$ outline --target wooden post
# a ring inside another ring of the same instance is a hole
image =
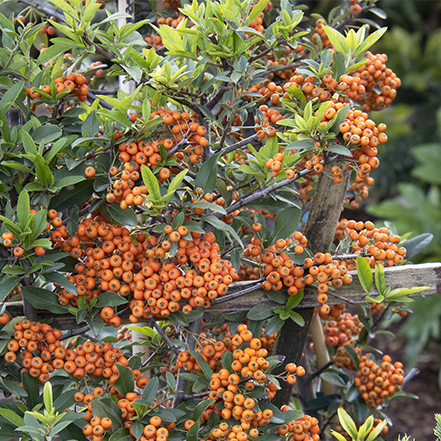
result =
[[[313,253],[322,252],[328,252],[333,241],[336,229],[340,216],[350,177],[350,173],[342,163],[331,162],[326,164],[319,178],[316,190],[303,234],[308,238],[308,247]],[[278,334],[275,347],[275,353],[287,355],[283,364],[275,370],[275,374],[283,373],[286,364],[290,362],[298,363],[302,354],[310,324],[313,319],[314,308],[310,307],[302,310],[302,315],[305,321],[304,329],[300,330],[298,326],[291,320],[287,320]],[[281,389],[276,394],[273,403],[278,407],[289,403],[292,393],[293,386],[281,380]],[[340,166],[343,171],[343,183],[335,183],[332,177],[331,168],[336,165]]]

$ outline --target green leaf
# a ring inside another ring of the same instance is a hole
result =
[[[327,148],[327,150],[333,153],[334,153],[345,156],[352,157],[352,154],[350,150],[344,146],[336,144],[333,144]]]
[[[47,282],[50,282],[55,283],[60,285],[71,293],[77,296],[78,293],[77,289],[73,283],[65,276],[58,272],[46,272],[45,271],[44,276]]]
[[[274,228],[270,238],[270,244],[274,244],[279,238],[285,239],[289,237],[297,228],[299,223],[301,212],[299,208],[294,206],[290,206],[285,209],[278,214],[275,219]]]
[[[159,385],[159,378],[157,377],[152,377],[154,378],[150,379],[143,391],[142,395],[142,399],[147,402],[152,403],[153,403],[158,391]]]
[[[295,322],[298,325],[302,327],[305,325],[305,322],[302,316],[299,314],[293,311],[290,311],[289,314],[289,318]]]
[[[52,386],[50,382],[46,382],[44,386],[43,393],[43,398],[45,409],[48,413],[52,412],[53,405],[53,401]]]
[[[388,300],[407,295],[419,292],[426,290],[431,288],[428,286],[421,286],[423,287],[403,288],[398,288],[393,290],[384,297]]]
[[[2,98],[0,101],[0,111],[1,113],[6,114],[9,109],[13,105],[23,89],[24,85],[24,81],[19,81],[9,88],[7,89]]]
[[[379,437],[382,431],[387,424],[387,422],[388,421],[384,420],[378,424],[370,433],[366,441],[373,441]]]
[[[291,310],[294,308],[299,305],[303,298],[303,291],[301,291],[296,294],[297,295],[291,296],[289,297],[287,302],[286,307],[287,310]]]
[[[61,137],[62,135],[62,130],[58,126],[51,124],[46,124],[39,127],[34,131],[32,136],[35,143],[38,144],[42,143],[46,144],[51,142]]]
[[[121,225],[130,226],[138,226],[138,220],[137,216],[135,212],[132,208],[123,209],[118,205],[107,205],[107,211],[114,221]]]
[[[200,421],[196,421],[195,424],[193,424],[187,432],[186,440],[189,441],[197,441],[198,437],[198,435],[197,437],[200,427]]]
[[[265,335],[271,335],[279,331],[283,326],[285,322],[284,320],[280,319],[280,316],[276,316],[271,319],[268,322],[265,328]]]
[[[200,187],[204,189],[205,193],[210,192],[214,190],[216,186],[218,165],[217,164],[218,160],[221,155],[221,152],[215,154],[202,164],[195,178],[194,183],[195,188]]]
[[[359,368],[359,358],[357,354],[354,349],[350,346],[348,345],[344,345],[343,348],[351,360],[353,364],[358,371]]]
[[[241,239],[234,229],[229,225],[225,223],[213,216],[205,216],[204,215],[203,220],[207,222],[217,229],[223,231],[225,231],[231,234],[237,242],[242,248],[244,247],[243,243]]]
[[[56,187],[60,189],[65,187],[74,185],[86,179],[84,176],[67,176],[65,177],[60,179],[55,182]]]
[[[340,407],[337,412],[338,412],[339,419],[340,423],[343,428],[349,435],[353,440],[357,440],[358,438],[358,434],[355,423],[349,415],[344,409]]]
[[[345,38],[342,34],[330,26],[325,25],[324,24],[323,29],[325,32],[333,47],[338,51],[344,54],[349,54],[350,50]]]
[[[274,405],[270,403],[259,402],[259,407],[261,411],[262,411],[266,409],[270,409],[273,413],[273,415],[270,421],[275,424],[282,424],[286,421],[285,420],[283,413]]]
[[[377,263],[375,267],[375,271],[374,275],[375,279],[375,284],[376,288],[379,293],[379,294],[384,295],[386,288],[386,281],[384,269],[382,265]]]
[[[226,210],[222,207],[216,204],[207,202],[193,202],[190,207],[195,208],[210,209],[214,212],[215,211],[222,214],[227,215],[227,214]]]
[[[0,415],[7,420],[13,424],[18,427],[20,426],[24,426],[25,424],[24,420],[16,413],[13,411],[9,409],[4,408],[0,408]]]
[[[261,0],[256,4],[255,4],[249,15],[245,20],[245,24],[248,25],[263,11],[269,2],[269,0]]]
[[[323,372],[320,376],[323,380],[331,384],[333,384],[340,387],[345,387],[346,383],[337,373],[333,372]]]
[[[54,402],[53,406],[56,412],[62,412],[66,409],[70,407],[75,403],[74,396],[77,391],[75,390],[67,390],[69,391],[64,391]]]
[[[21,277],[15,277],[7,278],[3,277],[1,278],[0,279],[0,302],[2,302],[17,285],[21,280]]]
[[[358,431],[359,437],[360,440],[363,441],[370,432],[372,428],[373,424],[373,417],[374,416],[370,415],[359,429]]]
[[[206,379],[210,381],[211,379],[212,371],[209,365],[198,352],[197,352],[193,350],[189,352],[191,353],[191,354],[195,359],[199,365]]]
[[[44,309],[48,311],[52,312],[56,314],[62,314],[67,312],[67,308],[60,305],[57,299],[57,296],[52,292],[41,288],[33,287],[27,287],[22,287],[22,294],[24,298],[30,302],[32,306],[38,309]]]
[[[69,208],[73,205],[80,205],[88,201],[93,192],[93,179],[88,179],[74,185],[73,189],[64,188],[56,195],[50,200],[49,208],[54,209],[57,211],[62,211]]]
[[[336,437],[339,441],[347,441],[345,437],[341,434],[332,429],[331,430],[332,435]]]
[[[373,282],[372,271],[366,259],[358,255],[356,262],[358,278],[362,287],[366,293],[370,292]]]
[[[44,158],[40,155],[36,155],[35,160],[34,158],[35,167],[35,171],[39,180],[42,185],[48,187],[54,184],[54,178],[52,173],[50,169],[45,162]]]
[[[173,193],[177,191],[181,183],[187,174],[188,172],[187,168],[186,170],[183,170],[174,177],[168,189],[167,193]]]
[[[385,27],[382,28],[377,30],[367,37],[366,40],[359,45],[355,53],[355,57],[357,57],[360,55],[364,54],[368,49],[370,47],[377,42],[386,31],[388,29]]]
[[[158,202],[161,198],[159,183],[157,179],[148,166],[142,165],[141,168],[141,172],[144,183],[148,190],[149,194],[149,198],[153,203]]]
[[[134,388],[134,380],[133,375],[130,369],[123,365],[117,363],[117,367],[119,374],[118,378],[115,380],[114,385],[115,389],[124,396],[129,392],[133,392]]]
[[[194,409],[192,417],[193,421],[199,421],[202,416],[202,415],[207,408],[217,400],[212,399],[208,399],[208,400],[201,401]]]
[[[406,255],[406,259],[409,260],[416,256],[422,251],[430,244],[433,239],[433,234],[429,233],[423,233],[405,242],[405,247],[407,251]]]
[[[169,387],[173,390],[177,389],[176,388],[176,379],[173,374],[169,371],[167,371],[166,374],[166,380]]]
[[[251,320],[264,320],[274,315],[273,311],[272,310],[268,305],[262,304],[258,304],[253,307],[247,314],[247,318]]]
[[[109,439],[109,441],[133,441],[133,437],[130,435],[129,430],[125,428],[121,428],[112,434],[112,435]]]
[[[95,305],[96,308],[103,308],[106,306],[114,307],[128,303],[128,300],[117,293],[113,292],[105,292],[100,294],[98,297],[97,302]]]
[[[287,303],[287,295],[281,291],[275,291],[271,290],[269,291],[265,291],[266,296],[275,302],[279,304],[284,305]]]

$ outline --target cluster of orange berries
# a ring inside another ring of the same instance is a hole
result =
[[[43,34],[47,34],[47,35],[51,36],[55,34],[55,28],[52,26],[47,22],[42,26],[44,27],[40,28],[39,32]],[[50,18],[51,21],[56,21],[56,17],[52,16]]]
[[[83,434],[91,441],[100,441],[107,430],[110,429],[113,423],[109,417],[105,417],[101,418],[95,415],[90,421],[90,423],[85,425],[82,430]]]
[[[324,19],[317,19],[315,25],[315,32],[311,38],[312,42],[313,42],[317,44],[317,40],[320,39],[321,41],[321,46],[324,48],[329,47],[331,44],[330,40],[328,39],[326,34],[323,28],[323,25],[327,25]]]
[[[301,417],[286,424],[277,428],[277,432],[282,436],[286,435],[291,437],[290,440],[295,441],[303,440],[306,441],[317,441],[320,439],[319,432],[320,432],[319,423],[318,419],[306,414]],[[290,408],[286,405],[281,408],[282,412],[290,410]]]
[[[68,76],[58,77],[53,80],[55,90],[57,94],[67,89],[69,90],[69,93],[78,97],[79,101],[85,101],[89,90],[88,85],[90,83],[90,79],[87,79],[84,75],[72,73]],[[27,96],[32,100],[41,98],[42,96],[36,89],[35,87],[31,87],[27,89]],[[52,86],[49,84],[40,86],[40,89],[44,92],[50,94]]]
[[[373,269],[376,263],[381,263],[385,260],[384,264],[388,266],[392,266],[400,264],[404,261],[406,255],[406,251],[405,247],[397,247],[402,239],[397,235],[391,234],[387,227],[376,228],[374,224],[370,221],[365,222],[343,219],[341,219],[337,226],[335,238],[342,241],[346,234],[353,240],[352,249],[355,253],[360,253],[365,252],[370,256],[365,258]],[[350,270],[355,269],[355,263],[345,262]]]
[[[229,327],[225,324],[222,328],[222,335],[209,337],[205,332],[199,334],[197,344],[195,349],[209,365],[214,372],[219,372],[222,367],[222,354],[227,351],[233,352],[236,348],[234,344],[232,336],[229,331]],[[179,352],[176,363],[169,368],[170,372],[175,375],[181,367],[187,371],[201,372],[201,369],[197,361],[189,351],[187,350]],[[276,333],[266,336],[263,330],[259,338],[261,345],[261,349],[267,350],[267,353],[271,353],[275,343]],[[165,373],[168,369],[166,366],[159,369],[161,373]],[[169,363],[169,357],[168,356],[161,361],[164,363]]]
[[[363,399],[370,408],[375,408],[384,403],[386,399],[391,397],[401,389],[401,385],[404,379],[403,365],[399,361],[392,364],[390,356],[386,355],[382,356],[382,361],[380,366],[366,355],[364,355],[358,358],[360,359],[359,368],[354,383]]]
[[[365,87],[366,94],[356,100],[361,104],[363,104],[362,109],[364,111],[381,110],[389,106],[397,93],[396,89],[401,86],[401,81],[393,71],[386,66],[387,54],[378,54],[374,55],[368,51],[365,56],[369,61],[355,72],[353,78],[359,78],[359,82]],[[380,89],[380,94],[377,90]]]
[[[19,362],[23,367],[22,372],[28,372],[32,377],[37,378],[42,382],[48,381],[50,372],[62,369],[77,379],[81,379],[86,375],[97,377],[103,376],[113,383],[118,377],[117,363],[128,367],[128,361],[120,349],[114,348],[108,343],[95,344],[89,340],[73,349],[68,349],[61,344],[60,340],[62,333],[57,329],[53,329],[50,325],[37,322],[32,322],[27,319],[14,322],[14,333],[7,346],[8,350],[4,356],[6,362],[10,363]],[[140,372],[132,371],[138,381],[141,377]],[[145,386],[145,381],[139,381],[139,387]]]
[[[122,171],[120,171],[118,167],[113,166],[109,169],[109,173],[112,184],[112,190],[109,190],[106,196],[107,203],[111,204],[119,204],[122,209],[126,209],[130,206],[135,205],[141,205],[144,201],[143,195],[147,195],[148,191],[146,185],[135,185],[140,178],[140,174],[130,162],[123,163]],[[137,144],[133,142],[127,145],[124,143],[120,144],[120,149],[128,149],[132,151]],[[88,167],[85,172],[87,177],[92,177],[90,173],[95,174],[93,167]],[[144,158],[144,154],[140,153],[139,158]]]
[[[283,153],[277,153],[274,157],[269,159],[266,163],[266,167],[271,170],[271,176],[276,177],[281,173],[283,173],[286,179],[294,179],[297,173],[292,169],[287,167],[283,167],[284,156]]]
[[[150,244],[155,248],[146,250],[147,259],[143,265],[140,273],[145,277],[144,284],[144,290],[134,292],[134,297],[131,320],[136,322],[137,318],[146,314],[158,317],[167,317],[170,313],[180,310],[185,314],[189,314],[194,307],[201,307],[208,308],[212,301],[228,292],[228,286],[238,278],[237,273],[230,262],[221,258],[219,254],[220,249],[213,233],[202,234],[191,232],[191,241],[184,238],[187,234],[187,227],[181,226],[175,232],[170,226],[166,226],[164,230],[169,239],[159,243],[157,238],[151,235],[148,239]],[[162,262],[173,243],[177,245],[176,253],[173,257]],[[183,306],[179,303],[182,299]]]
[[[284,117],[275,109],[269,109],[267,105],[263,105],[259,107],[259,108],[262,113],[264,118],[263,122],[260,122],[256,115],[254,118],[256,124],[255,125],[256,134],[258,139],[262,139],[266,137],[264,136],[272,137],[276,135],[276,129],[270,124],[277,124],[278,121]]]
[[[288,293],[293,296],[304,287],[303,280],[303,269],[295,264],[289,257],[287,253],[292,252],[299,255],[303,253],[307,245],[307,238],[300,232],[297,231],[293,233],[293,239],[278,239],[275,245],[270,246],[266,251],[262,251],[262,245],[260,240],[254,236],[244,253],[244,257],[250,257],[260,265],[262,265],[262,273],[267,277],[262,286],[266,290],[280,290],[283,286],[288,287]]]
[[[348,312],[342,314],[337,318],[333,320],[329,320],[326,325],[323,326],[324,333],[326,337],[326,345],[331,346],[345,345],[352,342],[354,338],[357,338],[363,325],[361,321],[359,320],[358,315],[353,315]]]
[[[263,411],[254,412],[253,410],[257,404],[255,399],[247,396],[247,392],[252,391],[257,384],[265,387],[265,395],[270,399],[274,397],[277,387],[274,383],[268,380],[266,372],[271,365],[267,359],[268,351],[262,348],[262,341],[258,338],[254,338],[252,333],[244,323],[237,327],[237,333],[232,336],[231,340],[234,360],[231,365],[232,374],[225,368],[211,375],[211,380],[209,384],[211,391],[208,397],[216,400],[203,415],[203,420],[208,420],[210,414],[213,410],[224,420],[234,419],[241,422],[243,428],[258,427],[269,422],[272,416],[272,412]],[[218,404],[223,402],[224,408],[220,409]]]

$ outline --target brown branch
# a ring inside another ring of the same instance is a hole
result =
[[[62,20],[64,21],[65,17],[61,14],[54,10],[43,5],[36,3],[31,0],[19,0],[19,2],[23,3],[38,10],[38,11],[42,12],[47,15],[56,17],[57,19]]]

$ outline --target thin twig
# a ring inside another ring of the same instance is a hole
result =
[[[91,329],[90,328],[88,325],[87,325],[80,328],[78,328],[68,332],[68,333],[63,335],[58,339],[61,341],[68,339],[68,338],[82,334]]]
[[[229,146],[228,146],[221,150],[221,154],[222,156],[227,154],[244,146],[252,142],[257,138],[257,134],[254,134],[248,137]]]
[[[53,16],[60,20],[64,20],[65,19],[64,15],[63,15],[52,9],[43,5],[33,2],[35,1],[29,0],[19,0],[19,2],[23,3],[36,9],[41,12],[50,16]]]
[[[308,375],[307,380],[312,380],[317,377],[323,372],[328,369],[328,368],[334,364],[334,362],[332,359],[329,361],[324,365],[320,368]]]
[[[182,401],[187,401],[189,400],[203,398],[209,395],[210,391],[206,391],[198,394],[190,395],[185,395],[182,397]]]
[[[150,320],[151,323],[155,329],[161,336],[166,343],[169,348],[177,355],[181,352],[171,341],[163,329],[159,326],[155,320]]]
[[[265,279],[260,279],[254,283],[250,286],[242,290],[235,292],[231,293],[231,294],[216,298],[212,303],[213,304],[217,304],[225,302],[236,298],[253,291],[260,287]]]

